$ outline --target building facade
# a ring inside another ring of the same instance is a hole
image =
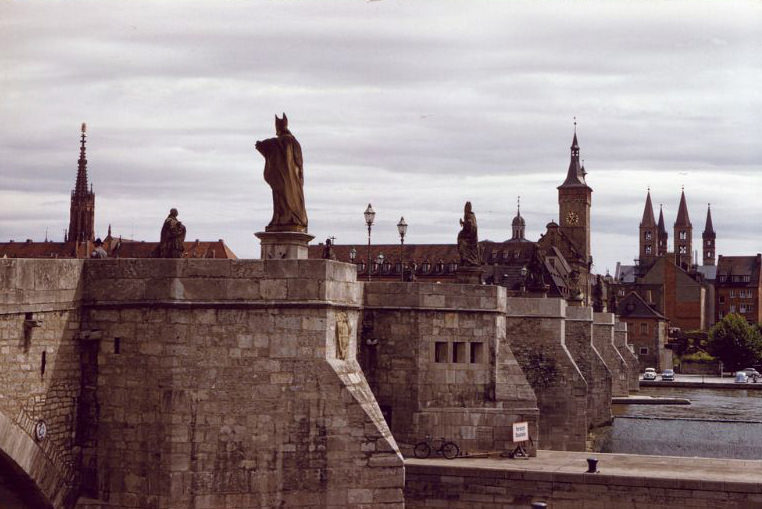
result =
[[[716,312],[716,319],[721,320],[726,314],[735,313],[742,315],[751,323],[762,323],[762,310],[760,310],[760,301],[762,297],[762,282],[760,274],[762,267],[762,253],[755,256],[718,256],[717,275],[715,284]]]

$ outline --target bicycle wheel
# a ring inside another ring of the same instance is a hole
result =
[[[443,456],[447,459],[453,459],[458,456],[460,452],[459,447],[455,443],[451,442],[447,442],[443,444],[441,451]]]
[[[415,445],[414,454],[416,458],[429,458],[431,451],[431,447],[425,442],[420,442]]]

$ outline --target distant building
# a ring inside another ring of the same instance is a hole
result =
[[[717,275],[715,284],[717,320],[721,320],[726,314],[735,313],[742,315],[751,323],[762,323],[762,310],[759,303],[762,299],[762,253],[755,256],[719,256],[717,264]]]
[[[647,193],[644,210],[639,227],[639,255],[634,265],[625,265],[618,263],[612,287],[610,308],[621,311],[621,300],[634,291],[658,312],[666,317],[671,327],[683,329],[705,329],[712,325],[714,318],[714,288],[712,284],[716,271],[714,264],[716,234],[712,224],[711,210],[707,208],[707,220],[702,237],[702,257],[703,265],[693,264],[692,237],[693,228],[689,218],[687,202],[684,190],[681,191],[677,215],[673,228],[673,252],[668,251],[668,235],[666,231],[663,210],[660,206],[659,221],[655,220],[650,188]]]
[[[526,223],[518,207],[511,224],[511,239],[501,242],[481,240],[483,277],[485,283],[504,286],[514,295],[562,297],[576,304],[591,304],[591,269],[592,264],[590,225],[592,190],[585,181],[586,172],[580,161],[580,150],[575,129],[571,149],[570,161],[565,181],[558,187],[559,221],[547,223],[546,231],[536,243],[525,238]],[[419,281],[455,281],[460,259],[456,244],[371,245],[369,254],[367,245],[334,245],[332,251],[339,261],[356,263],[359,279],[367,279],[370,271],[371,280],[403,280],[403,272]],[[309,258],[323,257],[324,244],[309,246]]]
[[[95,219],[95,196],[92,186],[88,181],[86,151],[86,123],[81,125],[80,148],[75,186],[71,193],[69,227],[64,236],[64,242],[36,242],[29,238],[22,242],[0,242],[0,258],[90,258],[95,248]],[[132,258],[152,258],[159,243],[128,240],[112,236],[110,224],[107,237],[103,241],[103,247],[109,257]],[[185,258],[220,258],[237,259],[236,254],[220,239],[216,241],[199,241],[185,242]],[[158,222],[157,231],[162,223]]]
[[[617,313],[621,321],[627,323],[628,343],[633,346],[638,359],[640,371],[648,367],[654,367],[658,372],[672,367],[672,351],[665,348],[667,341],[668,321],[666,317],[657,311],[635,291],[630,291],[619,303]]]

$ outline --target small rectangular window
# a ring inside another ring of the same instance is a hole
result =
[[[647,355],[648,353],[648,348],[646,347],[640,347],[639,351],[640,355]]]
[[[470,345],[470,363],[483,363],[483,343],[479,342],[471,342]]]
[[[719,303],[724,304],[725,302],[725,298],[724,296],[720,296],[719,299]]]
[[[735,313],[736,311],[736,306],[733,304],[731,304],[729,309],[730,313]]]
[[[120,354],[120,339],[119,337],[115,337],[114,340],[114,354]]]
[[[453,342],[452,361],[454,363],[466,363],[466,343],[462,342]]]
[[[435,342],[435,363],[444,363],[448,362],[448,342]]]

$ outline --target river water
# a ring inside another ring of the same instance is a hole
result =
[[[637,395],[657,397],[670,397],[685,398],[691,400],[691,405],[613,405],[613,412],[616,417],[648,417],[671,418],[707,419],[738,421],[757,421],[762,422],[762,390],[722,389],[703,389],[647,387],[640,390]]]
[[[602,431],[595,449],[602,452],[673,456],[751,459],[762,460],[762,443],[759,439],[762,435],[762,390],[730,389],[700,389],[647,387],[638,392],[642,396],[684,398],[691,401],[692,405],[613,405],[614,422],[610,429]]]

